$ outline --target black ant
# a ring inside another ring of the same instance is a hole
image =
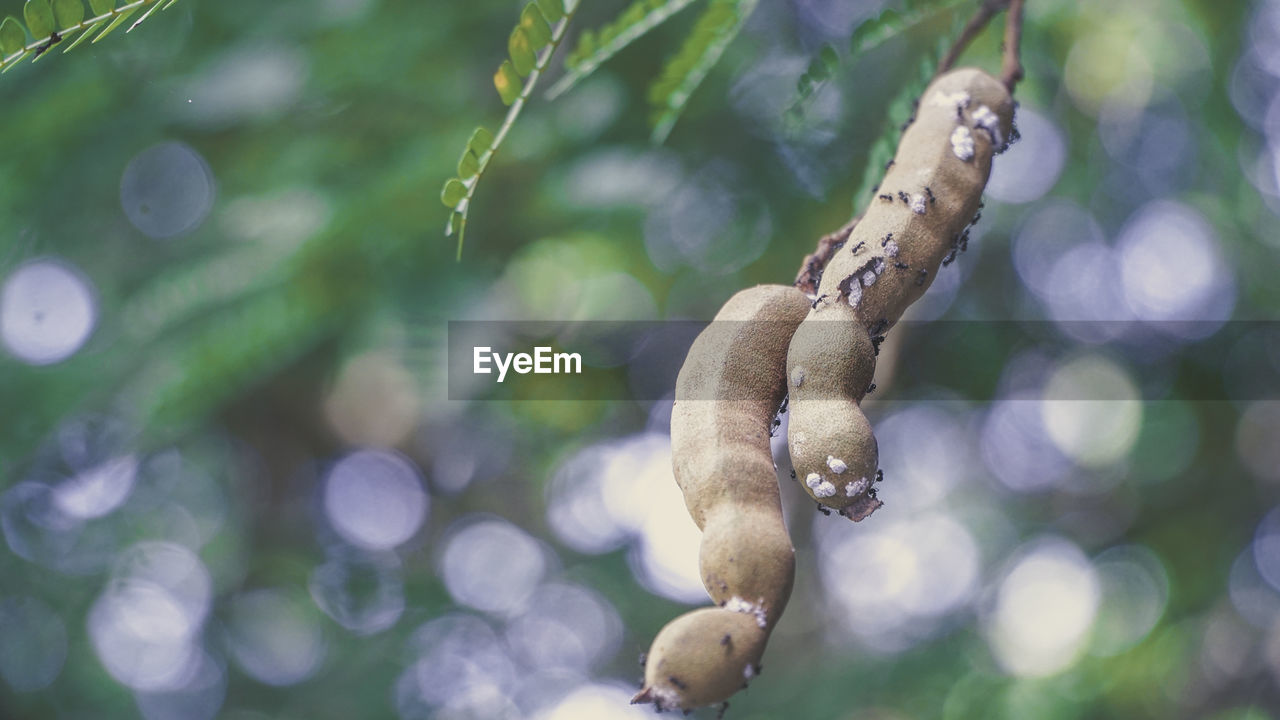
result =
[[[890,159],[884,166],[884,170],[887,172],[895,163],[894,159]]]
[[[33,57],[38,57],[54,45],[62,40],[62,38],[59,33],[55,31],[49,36],[48,40],[37,48]]]
[[[900,200],[906,204],[910,204],[910,198],[904,191],[899,191],[897,196]]]
[[[909,269],[909,265],[903,262],[899,261],[895,261],[894,266],[895,268],[904,270]]]
[[[865,241],[861,241],[855,245],[852,250],[851,253],[856,255],[861,252],[861,251],[865,246]]]
[[[793,468],[790,472],[790,479],[793,481],[798,481],[796,473],[794,469]]]
[[[936,199],[934,195],[929,186],[925,186],[924,189],[930,203],[931,204],[936,204]]]
[[[882,469],[877,469],[874,480],[875,484],[876,483],[882,482],[884,478],[884,474]]]
[[[872,382],[867,388],[864,395],[868,395],[874,392],[877,387],[876,383]]]
[[[885,339],[885,335],[878,335],[871,338],[872,340],[875,356],[879,356],[880,347],[882,343]]]
[[[894,200],[893,196],[888,194],[880,194],[877,198],[883,201],[890,202]]]
[[[816,503],[817,508],[819,512],[820,512],[825,516],[831,516],[831,510],[820,503]]]
[[[827,297],[827,294],[824,294],[817,297],[813,300],[811,305],[811,309],[815,309],[821,301]]]
[[[881,243],[881,247],[885,247],[888,242],[892,241],[894,233],[890,232],[882,239]]]

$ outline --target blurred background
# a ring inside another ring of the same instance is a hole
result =
[[[789,282],[819,236],[843,225],[892,96],[970,3],[845,62],[807,104],[800,124],[782,122],[809,61],[827,41],[845,58],[852,29],[886,3],[814,0],[761,3],[661,148],[647,143],[645,87],[694,21],[695,4],[551,104],[537,92],[478,189],[460,264],[437,196],[474,126],[497,127],[504,112],[490,81],[521,7],[512,1],[184,0],[131,32],[11,70],[0,79],[0,710],[2,718],[290,719],[329,718],[637,718],[638,655],[667,620],[707,600],[697,577],[697,534],[671,477],[667,401],[534,402],[449,399],[443,361],[448,320],[709,318],[734,291],[759,282]],[[795,593],[764,658],[764,675],[733,700],[728,718],[1280,718],[1280,324],[1280,222],[1280,2],[1028,0],[1018,144],[998,158],[973,240],[884,346],[869,411],[881,446],[884,508],[862,524],[820,515],[790,481],[784,443],[777,443],[787,517],[799,558]],[[624,3],[589,0],[573,20],[578,30],[611,20]],[[1001,18],[964,59],[996,70]],[[650,371],[637,361],[618,380]]]

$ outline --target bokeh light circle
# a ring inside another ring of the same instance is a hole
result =
[[[19,266],[5,280],[0,292],[0,340],[8,352],[23,362],[34,365],[47,365],[67,359],[82,347],[92,333],[97,322],[97,302],[93,286],[77,269],[59,259],[36,259]]]
[[[514,614],[522,609],[541,581],[547,569],[546,552],[540,543],[525,531],[502,519],[466,517],[450,530],[440,562],[442,580],[456,603],[486,612],[502,615]]]
[[[418,470],[403,456],[389,451],[361,450],[347,455],[334,465],[326,477],[323,502],[325,513],[333,527],[344,539],[356,546],[372,550],[391,549],[407,541],[419,531],[425,519],[428,501]]]
[[[1097,613],[1100,591],[1097,574],[1090,562],[1074,544],[1060,538],[1045,538],[1030,542],[1016,553],[1016,558],[1000,582],[993,607],[986,619],[988,642],[997,661],[1006,672],[1019,677],[1041,677],[1054,674],[1070,666],[1079,658]]]
[[[130,160],[123,173],[120,188],[120,201],[126,217],[140,231],[150,237],[158,239],[170,238],[192,232],[204,221],[213,205],[216,189],[213,174],[205,160],[195,149],[182,142],[165,142],[148,147]]]

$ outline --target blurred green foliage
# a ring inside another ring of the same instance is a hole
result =
[[[322,468],[362,441],[335,432],[324,407],[349,359],[384,351],[415,379],[416,425],[396,446],[423,469],[432,500],[424,532],[402,549],[405,613],[391,629],[366,637],[326,624],[327,660],[305,683],[273,688],[228,663],[220,718],[397,717],[394,690],[414,628],[457,607],[440,575],[440,545],[453,521],[481,512],[503,517],[555,549],[558,575],[596,590],[626,625],[620,650],[591,671],[595,678],[636,679],[635,655],[682,606],[646,591],[622,549],[592,556],[559,542],[547,517],[549,480],[566,457],[594,443],[642,431],[651,420],[645,403],[449,401],[443,376],[444,324],[516,309],[540,320],[569,308],[575,319],[709,317],[732,292],[755,282],[788,282],[818,237],[848,220],[851,199],[898,121],[890,107],[953,26],[953,15],[913,24],[854,57],[844,52],[861,20],[881,9],[830,2],[761,4],[727,46],[697,32],[730,2],[670,16],[552,103],[534,95],[474,196],[464,257],[442,233],[451,211],[436,200],[446,179],[475,171],[463,149],[479,124],[495,127],[506,110],[492,83],[522,9],[511,2],[422,3],[403,0],[192,0],[57,62],[22,63],[0,80],[0,278],[38,257],[60,257],[92,281],[98,322],[85,346],[65,361],[37,367],[0,353],[0,491],[32,478],[60,426],[97,412],[119,419],[140,457],[177,449],[197,462],[225,496],[225,520],[199,552],[214,579],[211,636],[242,592],[268,586],[302,593],[329,546],[318,498]],[[1098,492],[1009,492],[989,469],[973,470],[974,507],[995,502],[1005,520],[1011,540],[982,556],[983,573],[996,579],[1016,541],[1049,532],[1069,537],[1091,556],[1117,544],[1138,543],[1158,554],[1169,577],[1168,607],[1141,643],[1113,656],[1089,655],[1044,679],[1004,673],[984,642],[983,612],[992,588],[918,645],[875,654],[825,627],[812,525],[832,521],[791,505],[801,584],[751,691],[734,699],[730,717],[885,718],[1277,717],[1275,627],[1236,645],[1214,646],[1215,621],[1235,617],[1228,576],[1279,493],[1242,462],[1236,432],[1246,402],[1187,400],[1218,396],[1247,351],[1235,346],[1170,361],[1186,383],[1151,405],[1131,452],[1104,473],[1120,478]],[[1069,356],[1082,345],[1052,332],[1010,255],[1012,240],[1037,204],[1066,200],[1086,209],[1111,238],[1146,201],[1173,197],[1208,220],[1235,282],[1235,318],[1270,319],[1279,305],[1275,210],[1240,166],[1265,141],[1243,121],[1229,91],[1257,3],[1028,0],[1021,102],[1057,124],[1065,165],[1049,193],[1029,204],[989,202],[979,246],[960,259],[965,280],[945,319],[1029,320],[1011,337],[905,331],[888,400],[943,396],[981,407],[999,386],[1010,357],[1031,346]],[[68,633],[66,664],[49,687],[26,693],[0,683],[0,717],[138,717],[136,698],[101,665],[85,625],[108,572],[65,573],[0,547],[0,596],[34,596],[56,611]],[[1100,138],[1100,108],[1135,64],[1184,117],[1191,157],[1150,188]],[[152,238],[133,221],[121,177],[142,150],[175,140],[196,151],[215,181],[212,208],[193,231]],[[486,439],[514,459],[452,491],[436,485],[452,432]],[[697,92],[678,98],[682,116],[662,149],[651,147],[646,87],[660,77],[659,107],[670,107],[691,67],[724,50]],[[166,535],[153,507],[128,505],[116,513],[105,548]],[[606,26],[629,6],[620,2],[584,2],[567,37],[579,64],[593,62],[576,29]],[[964,61],[997,68],[999,27],[981,36]],[[1244,647],[1239,667],[1213,675],[1209,647]],[[671,236],[709,239],[710,250],[671,245]],[[1189,435],[1197,437],[1183,463],[1168,458]],[[18,0],[0,0],[0,14],[20,14]],[[212,500],[182,500],[196,517]],[[161,482],[149,498],[177,496]],[[865,533],[878,518],[839,531]],[[545,44],[535,17],[530,41]],[[891,476],[881,497],[895,503]]]

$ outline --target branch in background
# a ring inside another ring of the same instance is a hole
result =
[[[938,65],[938,74],[944,73],[952,68],[959,57],[968,46],[982,31],[993,17],[999,12],[1009,6],[1012,0],[983,0],[982,4],[963,29],[950,50]]]
[[[1001,78],[1011,94],[1014,92],[1017,82],[1023,78],[1024,74],[1020,59],[1020,49],[1023,20],[1023,10],[1024,0],[1011,0],[1009,4],[1005,31],[1002,70]]]

